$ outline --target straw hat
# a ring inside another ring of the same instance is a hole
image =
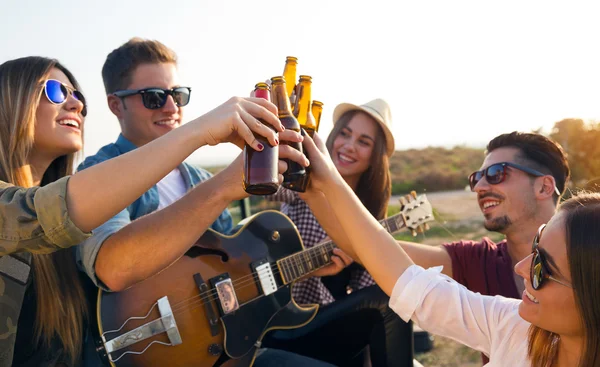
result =
[[[386,142],[387,154],[390,158],[392,156],[395,150],[395,145],[394,138],[391,131],[391,113],[389,105],[382,99],[376,99],[360,106],[349,103],[342,103],[337,105],[333,113],[333,117],[334,123],[338,121],[342,115],[349,111],[358,110],[366,113],[379,123],[384,133]]]

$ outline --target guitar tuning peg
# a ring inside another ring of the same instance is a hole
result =
[[[403,206],[405,206],[407,203],[405,198],[404,197],[400,197],[399,200],[400,204]]]
[[[411,229],[411,233],[413,237],[416,237],[417,235],[417,231],[415,229]]]
[[[424,230],[423,226],[418,226],[417,229],[417,233],[421,234],[425,231]]]
[[[411,195],[413,199],[416,199],[417,198],[417,194],[416,191],[411,191],[410,194]]]
[[[412,201],[413,199],[411,195],[409,194],[405,195],[404,197],[407,203]]]
[[[429,230],[430,228],[429,224],[427,223],[426,222],[423,226],[425,231]]]

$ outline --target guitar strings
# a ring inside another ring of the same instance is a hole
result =
[[[207,301],[218,300],[218,292],[215,288],[198,294],[187,299],[183,300],[172,306],[173,313],[185,309],[195,303],[201,302],[202,306]],[[255,285],[257,281],[260,282],[260,276],[269,273],[269,270],[265,269],[254,273],[243,276],[232,281],[233,290],[240,290],[250,286]],[[302,275],[295,271],[290,271],[290,273],[295,278],[299,278],[311,272],[319,269],[331,263],[331,256],[327,256],[330,257],[326,264],[314,268],[308,272]],[[310,251],[317,248],[312,246],[306,253],[311,261],[321,258],[324,254],[320,253],[312,253],[318,251]],[[306,257],[294,259],[298,254],[292,255],[288,258],[293,263],[290,265],[298,265],[302,263],[307,264]],[[272,269],[271,273],[278,276],[281,272],[276,262],[274,263],[269,263]],[[332,249],[336,246],[332,243],[329,245],[322,246],[333,246]],[[187,301],[189,303],[184,305]]]
[[[269,270],[266,269],[243,276],[232,281],[233,289],[242,289],[245,284],[255,284],[255,280],[260,280],[260,276],[263,275],[268,274]],[[324,248],[329,251],[336,247],[331,240],[305,250],[305,253],[311,261],[316,262],[316,260],[323,257],[323,253],[318,251]],[[305,256],[300,255],[296,253],[280,260],[288,259],[291,265],[295,266],[308,263]],[[172,307],[175,308],[187,301],[200,297],[204,299],[217,294],[217,290],[213,288],[213,289],[198,294],[194,296],[179,302]],[[279,275],[281,272],[277,262],[269,263],[273,275]],[[288,272],[294,278],[299,278],[307,274],[300,274],[291,267]],[[330,256],[328,253],[329,258],[325,262],[327,263],[308,271],[311,272],[331,263]]]
[[[333,241],[328,240],[308,249],[309,262],[298,253],[279,260],[292,259],[291,267],[287,269],[288,271],[288,275],[298,279],[311,272],[319,269],[327,264],[322,265],[300,275],[295,269],[294,266],[306,264],[322,256],[322,254],[316,253],[318,249],[333,246],[330,250],[336,247]],[[236,284],[238,289],[244,288],[243,284],[255,284],[256,279],[260,281],[260,274],[256,273],[252,273],[232,281],[232,285],[236,290]],[[186,302],[193,300],[200,297],[204,300],[208,299],[210,301],[218,298],[218,291],[215,289],[211,289],[179,302],[172,307],[175,308]],[[398,215],[394,215],[381,221],[380,222],[383,227],[389,230],[389,221]],[[399,230],[407,227],[405,223],[394,222]],[[279,265],[271,272],[275,275],[280,274]],[[276,263],[269,263],[271,270]],[[325,261],[328,263],[332,262],[330,257]],[[308,252],[300,252],[304,254]]]
[[[215,288],[201,293],[179,302],[172,307],[173,313],[187,309],[196,305],[202,306],[207,302],[218,300],[218,292]],[[260,276],[269,271],[265,269],[261,271],[247,275],[232,281],[233,290],[240,290],[249,286],[255,285],[256,281],[260,282]],[[310,248],[307,252],[310,260],[320,258],[323,254],[317,253],[316,249],[332,246],[330,250],[336,247],[333,242],[327,241]],[[284,258],[292,261],[292,265],[307,264],[306,258],[298,253]],[[331,256],[326,264],[313,269],[306,273],[301,275],[292,268],[287,270],[289,274],[298,279],[311,272],[319,269],[331,263]],[[273,276],[282,273],[276,262],[268,264],[271,266]],[[450,234],[454,237],[456,236],[445,226],[440,222],[440,226],[446,230]]]
[[[218,292],[215,288],[201,293],[179,302],[173,306],[173,313],[184,310],[194,306],[202,306],[207,302],[218,300]],[[260,282],[260,275],[268,273],[267,269],[247,275],[232,281],[233,290],[240,290],[247,287],[255,285],[257,281]],[[306,253],[311,261],[321,257],[323,253],[317,253],[317,248],[325,248],[331,246],[331,250],[336,247],[333,242],[327,241],[310,248]],[[306,258],[298,253],[285,258],[290,260],[292,265],[307,264]],[[304,274],[300,275],[294,268],[288,269],[288,273],[295,278],[300,278],[305,275],[322,267],[331,263],[331,258],[329,255],[328,263],[316,268],[315,268]],[[281,273],[280,267],[276,263],[268,263],[271,267],[273,276]],[[451,234],[450,230],[445,228],[442,223],[439,224]]]

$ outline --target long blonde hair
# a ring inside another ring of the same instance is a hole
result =
[[[19,186],[28,187],[33,186],[32,174],[28,164],[28,159],[34,144],[34,131],[37,111],[42,93],[43,84],[53,67],[61,70],[68,78],[75,88],[79,90],[79,85],[73,75],[56,60],[39,57],[26,57],[6,62],[0,66],[0,179]],[[51,254],[33,254],[33,280],[37,303],[35,334],[36,341],[49,349],[53,338],[60,340],[67,360],[74,364],[81,352],[83,337],[83,326],[87,316],[87,307],[85,295],[71,251],[62,250]],[[60,156],[53,161],[43,175],[41,183],[42,186],[72,173],[77,153]]]
[[[356,190],[356,194],[363,204],[376,219],[384,219],[387,215],[387,209],[391,193],[391,176],[389,168],[389,158],[387,154],[386,142],[384,134],[380,126],[375,122],[377,125],[377,131],[369,167],[360,177]],[[327,139],[326,146],[331,155],[333,151],[333,143],[344,127],[346,127],[355,115],[362,112],[358,110],[353,110],[345,113],[335,122],[334,126]]]

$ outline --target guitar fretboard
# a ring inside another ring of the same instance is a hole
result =
[[[327,265],[332,262],[331,258],[333,251],[337,246],[331,241],[327,241],[313,247],[281,259],[277,263],[284,283],[288,284],[318,269]],[[406,227],[402,214],[398,214],[379,221],[383,228],[392,234],[397,232]]]

